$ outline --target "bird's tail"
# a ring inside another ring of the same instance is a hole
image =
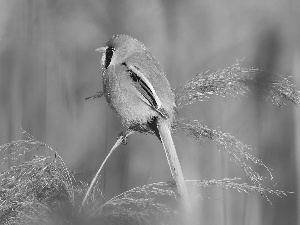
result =
[[[182,199],[186,210],[190,211],[190,204],[187,190],[183,174],[178,157],[176,151],[175,147],[171,134],[170,128],[167,122],[167,121],[162,120],[158,122],[157,126],[162,144],[163,144],[172,176],[175,181],[177,186],[178,192]]]

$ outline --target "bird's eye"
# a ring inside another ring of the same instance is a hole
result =
[[[106,69],[109,65],[111,61],[113,54],[115,50],[115,48],[113,47],[108,47],[106,51],[105,62],[105,67]]]

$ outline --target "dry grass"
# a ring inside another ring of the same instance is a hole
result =
[[[227,68],[210,73],[209,71],[198,74],[191,80],[182,85],[178,86],[175,90],[176,100],[176,104],[178,109],[192,104],[197,101],[203,101],[208,100],[211,96],[215,95],[223,97],[227,97],[231,96],[237,98],[241,95],[246,95],[250,90],[253,87],[259,88],[263,90],[264,97],[270,100],[279,107],[285,104],[284,100],[290,101],[297,105],[300,105],[300,92],[295,89],[295,85],[290,81],[291,77],[284,77],[278,74],[272,75],[273,79],[269,79],[264,82],[261,78],[270,75],[267,70],[243,67],[240,64],[240,60]]]
[[[78,180],[66,167],[61,157],[49,146],[37,140],[22,129],[23,139],[0,146],[0,152],[9,153],[6,159],[16,160],[27,152],[37,151],[41,148],[47,149],[47,156],[34,156],[31,160],[15,166],[0,174],[0,224],[131,224],[180,224],[180,213],[172,203],[177,199],[176,185],[173,181],[148,184],[127,191],[107,201],[104,198],[96,182],[85,198],[88,189],[89,185]],[[214,142],[232,158],[234,162],[242,168],[246,175],[250,178],[251,184],[241,182],[239,178],[226,178],[219,180],[202,180],[186,181],[188,185],[199,187],[199,192],[203,188],[218,186],[226,189],[230,188],[244,193],[256,192],[262,194],[269,202],[268,193],[280,196],[287,195],[284,191],[271,189],[264,184],[264,177],[251,167],[256,164],[261,166],[267,170],[272,180],[271,169],[264,164],[261,160],[249,153],[252,148],[243,143],[230,134],[209,128],[196,120],[192,121],[182,118],[175,121],[172,127],[174,132],[181,132],[190,137],[200,141],[207,139]],[[175,91],[178,109],[198,101],[207,100],[211,95],[232,96],[245,95],[249,90],[249,85],[255,85],[257,73],[264,73],[264,70],[243,68],[237,63],[227,68],[211,73],[200,74],[183,86],[178,87]],[[278,106],[284,105],[284,100],[288,100],[299,106],[300,100],[300,92],[296,90],[288,78],[279,78],[263,84],[264,95]],[[99,94],[92,98],[97,98],[103,95]],[[85,204],[81,205],[84,198]]]

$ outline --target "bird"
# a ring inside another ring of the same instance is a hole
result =
[[[189,207],[189,198],[183,174],[172,137],[171,132],[171,126],[175,116],[175,97],[170,85],[162,68],[154,57],[143,43],[132,37],[127,35],[115,35],[110,38],[104,47],[99,48],[96,50],[102,53],[101,65],[102,69],[103,92],[108,104],[120,119],[123,125],[129,130],[144,133],[151,133],[156,135],[163,145],[172,176],[175,181],[179,195],[183,201],[186,207]]]

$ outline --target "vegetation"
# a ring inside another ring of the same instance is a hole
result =
[[[8,153],[6,160],[16,160],[27,152],[33,152],[37,154],[31,160],[12,167],[0,174],[0,224],[9,224],[13,225],[26,224],[153,224],[177,224],[180,217],[180,211],[176,206],[177,193],[175,183],[171,181],[147,184],[127,191],[109,200],[104,198],[100,189],[98,180],[87,196],[86,203],[82,204],[89,185],[79,180],[74,172],[69,171],[65,165],[63,160],[55,150],[46,144],[37,140],[22,129],[23,139],[5,144],[0,147],[0,152]],[[275,105],[280,106],[285,104],[284,100],[292,101],[295,105],[300,105],[300,92],[296,90],[289,78],[279,76],[275,79],[264,83],[256,83],[256,77],[267,71],[258,69],[241,67],[238,62],[228,68],[211,73],[207,72],[199,74],[192,80],[174,90],[176,96],[177,110],[196,102],[206,100],[211,96],[216,95],[226,97],[230,96],[237,97],[248,93],[251,85],[262,89],[266,98],[271,100]],[[208,140],[216,142],[220,150],[225,151],[236,164],[240,166],[249,179],[250,183],[242,182],[240,178],[230,178],[206,180],[187,180],[187,186],[192,187],[197,187],[200,193],[202,188],[209,188],[215,186],[219,186],[226,189],[230,188],[244,193],[257,192],[267,199],[272,204],[268,197],[271,193],[280,197],[288,194],[284,191],[275,190],[265,185],[265,177],[253,169],[253,165],[257,164],[267,170],[272,181],[273,176],[270,168],[259,159],[251,154],[251,147],[243,143],[230,134],[213,129],[196,120],[189,120],[185,118],[178,118],[172,126],[174,132],[180,132],[199,141]],[[44,156],[39,155],[39,148],[46,148],[48,155]],[[196,195],[195,201],[202,199],[201,195]],[[101,92],[93,98],[102,97]]]

